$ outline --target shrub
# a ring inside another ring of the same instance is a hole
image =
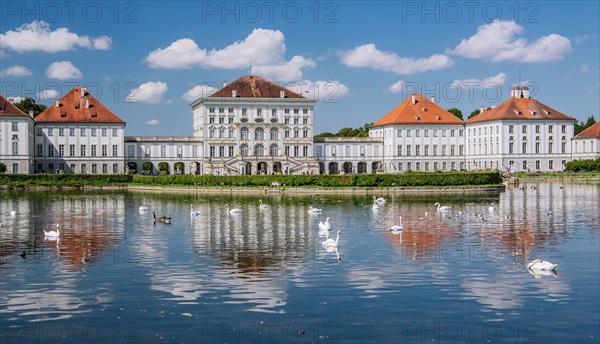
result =
[[[151,162],[144,162],[142,165],[142,171],[147,172],[148,172],[152,171],[153,166]]]
[[[6,172],[6,168],[7,170],[6,164],[2,163],[0,163],[0,174],[4,174]]]
[[[600,171],[600,158],[593,160],[574,160],[565,164],[565,170],[573,172],[587,172]]]
[[[159,170],[161,174],[168,174],[169,172],[169,164],[166,162],[160,162],[158,165],[158,170]]]

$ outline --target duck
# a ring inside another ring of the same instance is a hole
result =
[[[386,200],[383,198],[382,197],[378,198],[375,196],[373,196],[373,199],[374,203],[380,204],[381,205],[385,204]]]
[[[400,216],[399,219],[399,223],[398,225],[394,225],[390,227],[390,232],[394,234],[401,234],[404,228],[403,229],[402,220],[402,216]]]
[[[166,224],[171,224],[171,221],[172,217],[168,217],[164,216],[156,217],[156,215],[154,211],[153,213],[153,217],[154,223],[158,222]]]
[[[45,237],[54,238],[61,236],[60,235],[60,229],[59,231],[60,225],[58,224],[56,224],[56,231],[48,231],[44,230],[44,233]]]
[[[314,215],[316,214],[320,214],[322,210],[322,209],[311,207],[313,206],[310,206],[308,212],[308,214]]]
[[[526,265],[528,270],[537,271],[548,271],[548,272],[552,271],[556,271],[558,264],[554,264],[540,259],[536,259]]]
[[[437,203],[433,204],[437,206],[437,211],[450,211],[452,207],[453,206],[441,206],[439,202],[435,202]]]
[[[23,251],[22,252],[20,255],[21,258],[24,259],[26,258],[26,253],[27,252]]]
[[[239,214],[241,213],[241,209],[237,208],[235,208],[229,209],[229,204],[226,204],[225,206],[229,214]]]
[[[14,210],[10,212],[10,215],[14,217],[15,216],[17,215],[17,211]]]
[[[149,210],[147,206],[140,206],[139,208],[139,212],[145,212]]]
[[[493,213],[497,210],[496,209],[494,206],[494,202],[492,202],[490,206],[488,207],[488,211],[489,213]]]
[[[264,205],[262,199],[259,199],[259,209],[262,210],[267,210],[269,209],[269,205],[265,204]]]
[[[190,216],[198,216],[200,215],[200,211],[195,211],[193,207],[193,204],[190,204],[191,211],[190,212]]]
[[[322,230],[330,230],[331,228],[331,220],[328,216],[324,222],[322,220],[319,224],[319,229]]]
[[[329,238],[326,240],[322,242],[322,247],[327,250],[333,250],[337,248],[338,247],[339,239],[341,232],[342,231],[337,231],[337,235],[335,240],[331,238]]]

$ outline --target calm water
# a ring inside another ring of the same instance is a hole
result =
[[[0,193],[0,306],[1,342],[81,343],[92,342],[280,343],[284,342],[395,343],[527,343],[599,343],[600,337],[600,185],[555,184],[529,184],[525,190],[513,188],[499,194],[406,196],[378,194],[388,199],[382,210],[373,212],[371,196],[261,196],[271,210],[259,211],[259,197],[242,196],[127,192],[56,192]],[[328,217],[333,220],[332,237],[340,229],[339,250],[324,251],[318,223]],[[557,276],[536,276],[527,271],[526,263],[537,257],[559,264]],[[56,223],[63,225],[60,240],[45,240],[43,230],[53,229]],[[172,225],[153,224],[152,211],[173,217]],[[398,223],[398,216],[403,216],[404,234],[392,234],[387,228]],[[449,215],[437,213],[434,202],[453,206]],[[243,210],[240,215],[229,215],[224,203]],[[307,215],[310,205],[322,208],[322,215]],[[190,203],[202,214],[190,218]],[[492,201],[498,209],[493,214],[487,209]],[[151,212],[139,213],[142,204],[150,208]]]

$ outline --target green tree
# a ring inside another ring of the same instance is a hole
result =
[[[588,117],[585,123],[576,121],[574,125],[574,131],[575,135],[579,134],[580,133],[586,129],[590,127],[596,123],[596,121],[593,115],[589,117]]]
[[[468,119],[469,119],[479,114],[481,110],[480,109],[476,109],[470,113],[468,117]],[[485,110],[488,111],[486,110],[490,110],[493,108],[489,107]]]
[[[319,134],[318,134],[314,136],[315,138],[324,137],[333,137],[336,135],[330,132],[324,132]]]
[[[47,106],[43,104],[37,104],[33,98],[25,98],[18,103],[13,104],[22,111],[27,114],[29,114],[29,111],[33,111],[34,117],[38,115],[42,112],[47,108]]]
[[[7,168],[5,164],[4,163],[0,163],[0,174],[4,174],[5,173]]]
[[[446,110],[455,116],[460,119],[463,120],[463,115],[461,110],[455,107],[451,108]]]

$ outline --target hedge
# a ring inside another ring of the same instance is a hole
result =
[[[593,160],[574,160],[569,162],[565,164],[565,170],[573,172],[587,172],[600,171],[600,158]]]
[[[122,185],[132,182],[132,175],[110,174],[103,175],[101,174],[35,174],[31,175],[23,174],[6,174],[0,176],[0,185],[15,186],[74,186],[97,185]]]

